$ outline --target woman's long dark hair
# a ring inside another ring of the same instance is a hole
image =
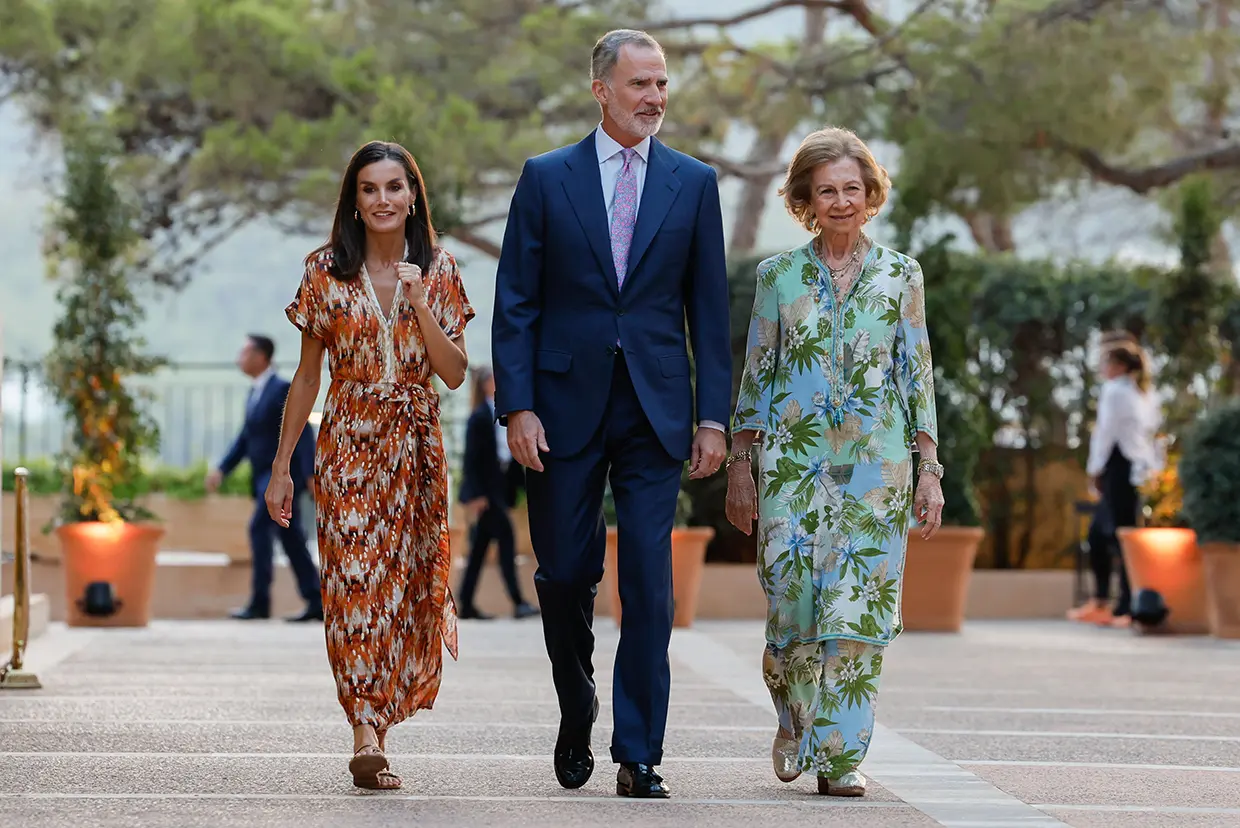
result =
[[[405,236],[408,248],[407,262],[418,265],[424,274],[428,273],[437,243],[437,235],[432,224],[429,204],[422,174],[412,155],[400,144],[372,140],[354,153],[343,175],[330,240],[307,257],[307,263],[324,250],[331,249],[334,258],[329,271],[334,278],[346,281],[356,278],[364,262],[366,253],[366,230],[363,221],[356,217],[358,176],[362,168],[384,160],[394,160],[404,166],[408,185],[414,193],[414,215],[406,217]]]

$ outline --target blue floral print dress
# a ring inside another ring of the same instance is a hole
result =
[[[840,297],[812,242],[761,261],[734,429],[758,431],[758,575],[768,600],[764,675],[780,718],[781,730],[799,741],[800,769],[834,779],[857,767],[868,748],[884,648],[900,633],[901,580],[912,511],[915,434],[920,431],[937,441],[932,364],[926,325],[923,276],[917,260],[874,243],[852,285]]]

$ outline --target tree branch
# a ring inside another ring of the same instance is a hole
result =
[[[682,18],[663,21],[651,21],[637,27],[649,32],[664,31],[701,26],[729,27],[761,17],[786,8],[825,9],[847,10],[858,0],[773,0],[765,4],[728,17],[714,17]]]
[[[497,260],[499,259],[502,251],[501,246],[495,242],[480,235],[468,226],[462,226],[445,233],[444,235],[454,238],[471,247]]]
[[[1192,153],[1157,165],[1140,168],[1127,168],[1114,165],[1104,160],[1099,153],[1091,149],[1076,147],[1055,139],[1050,139],[1051,146],[1076,158],[1096,180],[1126,188],[1142,196],[1151,190],[1169,186],[1188,176],[1201,171],[1232,169],[1240,168],[1240,143],[1232,143],[1209,150]]]
[[[787,168],[787,163],[777,161],[753,164],[747,164],[730,160],[721,156],[700,152],[696,155],[700,160],[715,167],[720,174],[745,179],[768,178],[785,172]]]
[[[191,281],[191,268],[196,264],[200,264],[207,253],[228,239],[257,216],[256,211],[246,210],[212,234],[198,233],[193,234],[200,239],[191,253],[170,259],[160,264],[158,260],[173,251],[154,249],[139,262],[139,270],[145,272],[155,284],[180,289]]]

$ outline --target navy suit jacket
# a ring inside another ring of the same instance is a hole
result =
[[[674,459],[689,459],[695,422],[707,420],[728,424],[731,389],[729,302],[717,177],[713,168],[652,138],[646,175],[623,288],[617,284],[594,132],[578,143],[527,160],[512,199],[497,274],[492,337],[497,415],[501,418],[517,410],[534,410],[544,425],[550,456],[569,456],[581,450],[596,431],[608,401],[618,338],[641,405],[663,446]],[[689,341],[696,361],[696,393],[690,381]]]
[[[238,436],[220,464],[220,471],[227,476],[244,460],[248,460],[252,470],[252,493],[256,498],[263,495],[271,475],[271,468],[277,454],[284,408],[290,386],[289,382],[277,376],[272,376],[265,385],[258,400],[246,416]],[[290,464],[290,471],[296,490],[304,487],[314,471],[314,439],[313,430],[308,424],[300,436]]]
[[[506,470],[500,463],[498,452],[498,438],[492,409],[489,403],[483,402],[474,409],[467,421],[463,457],[462,480],[459,492],[459,501],[463,504],[484,496],[490,507],[502,510],[515,506],[518,491],[524,483],[524,469],[519,463],[510,462]]]

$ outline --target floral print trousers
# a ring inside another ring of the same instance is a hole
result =
[[[799,766],[802,771],[837,779],[860,765],[869,748],[875,720],[875,708],[884,647],[851,640],[833,638],[814,642],[793,641],[781,649],[768,644],[763,656],[763,675],[778,714],[781,731],[799,741]]]

